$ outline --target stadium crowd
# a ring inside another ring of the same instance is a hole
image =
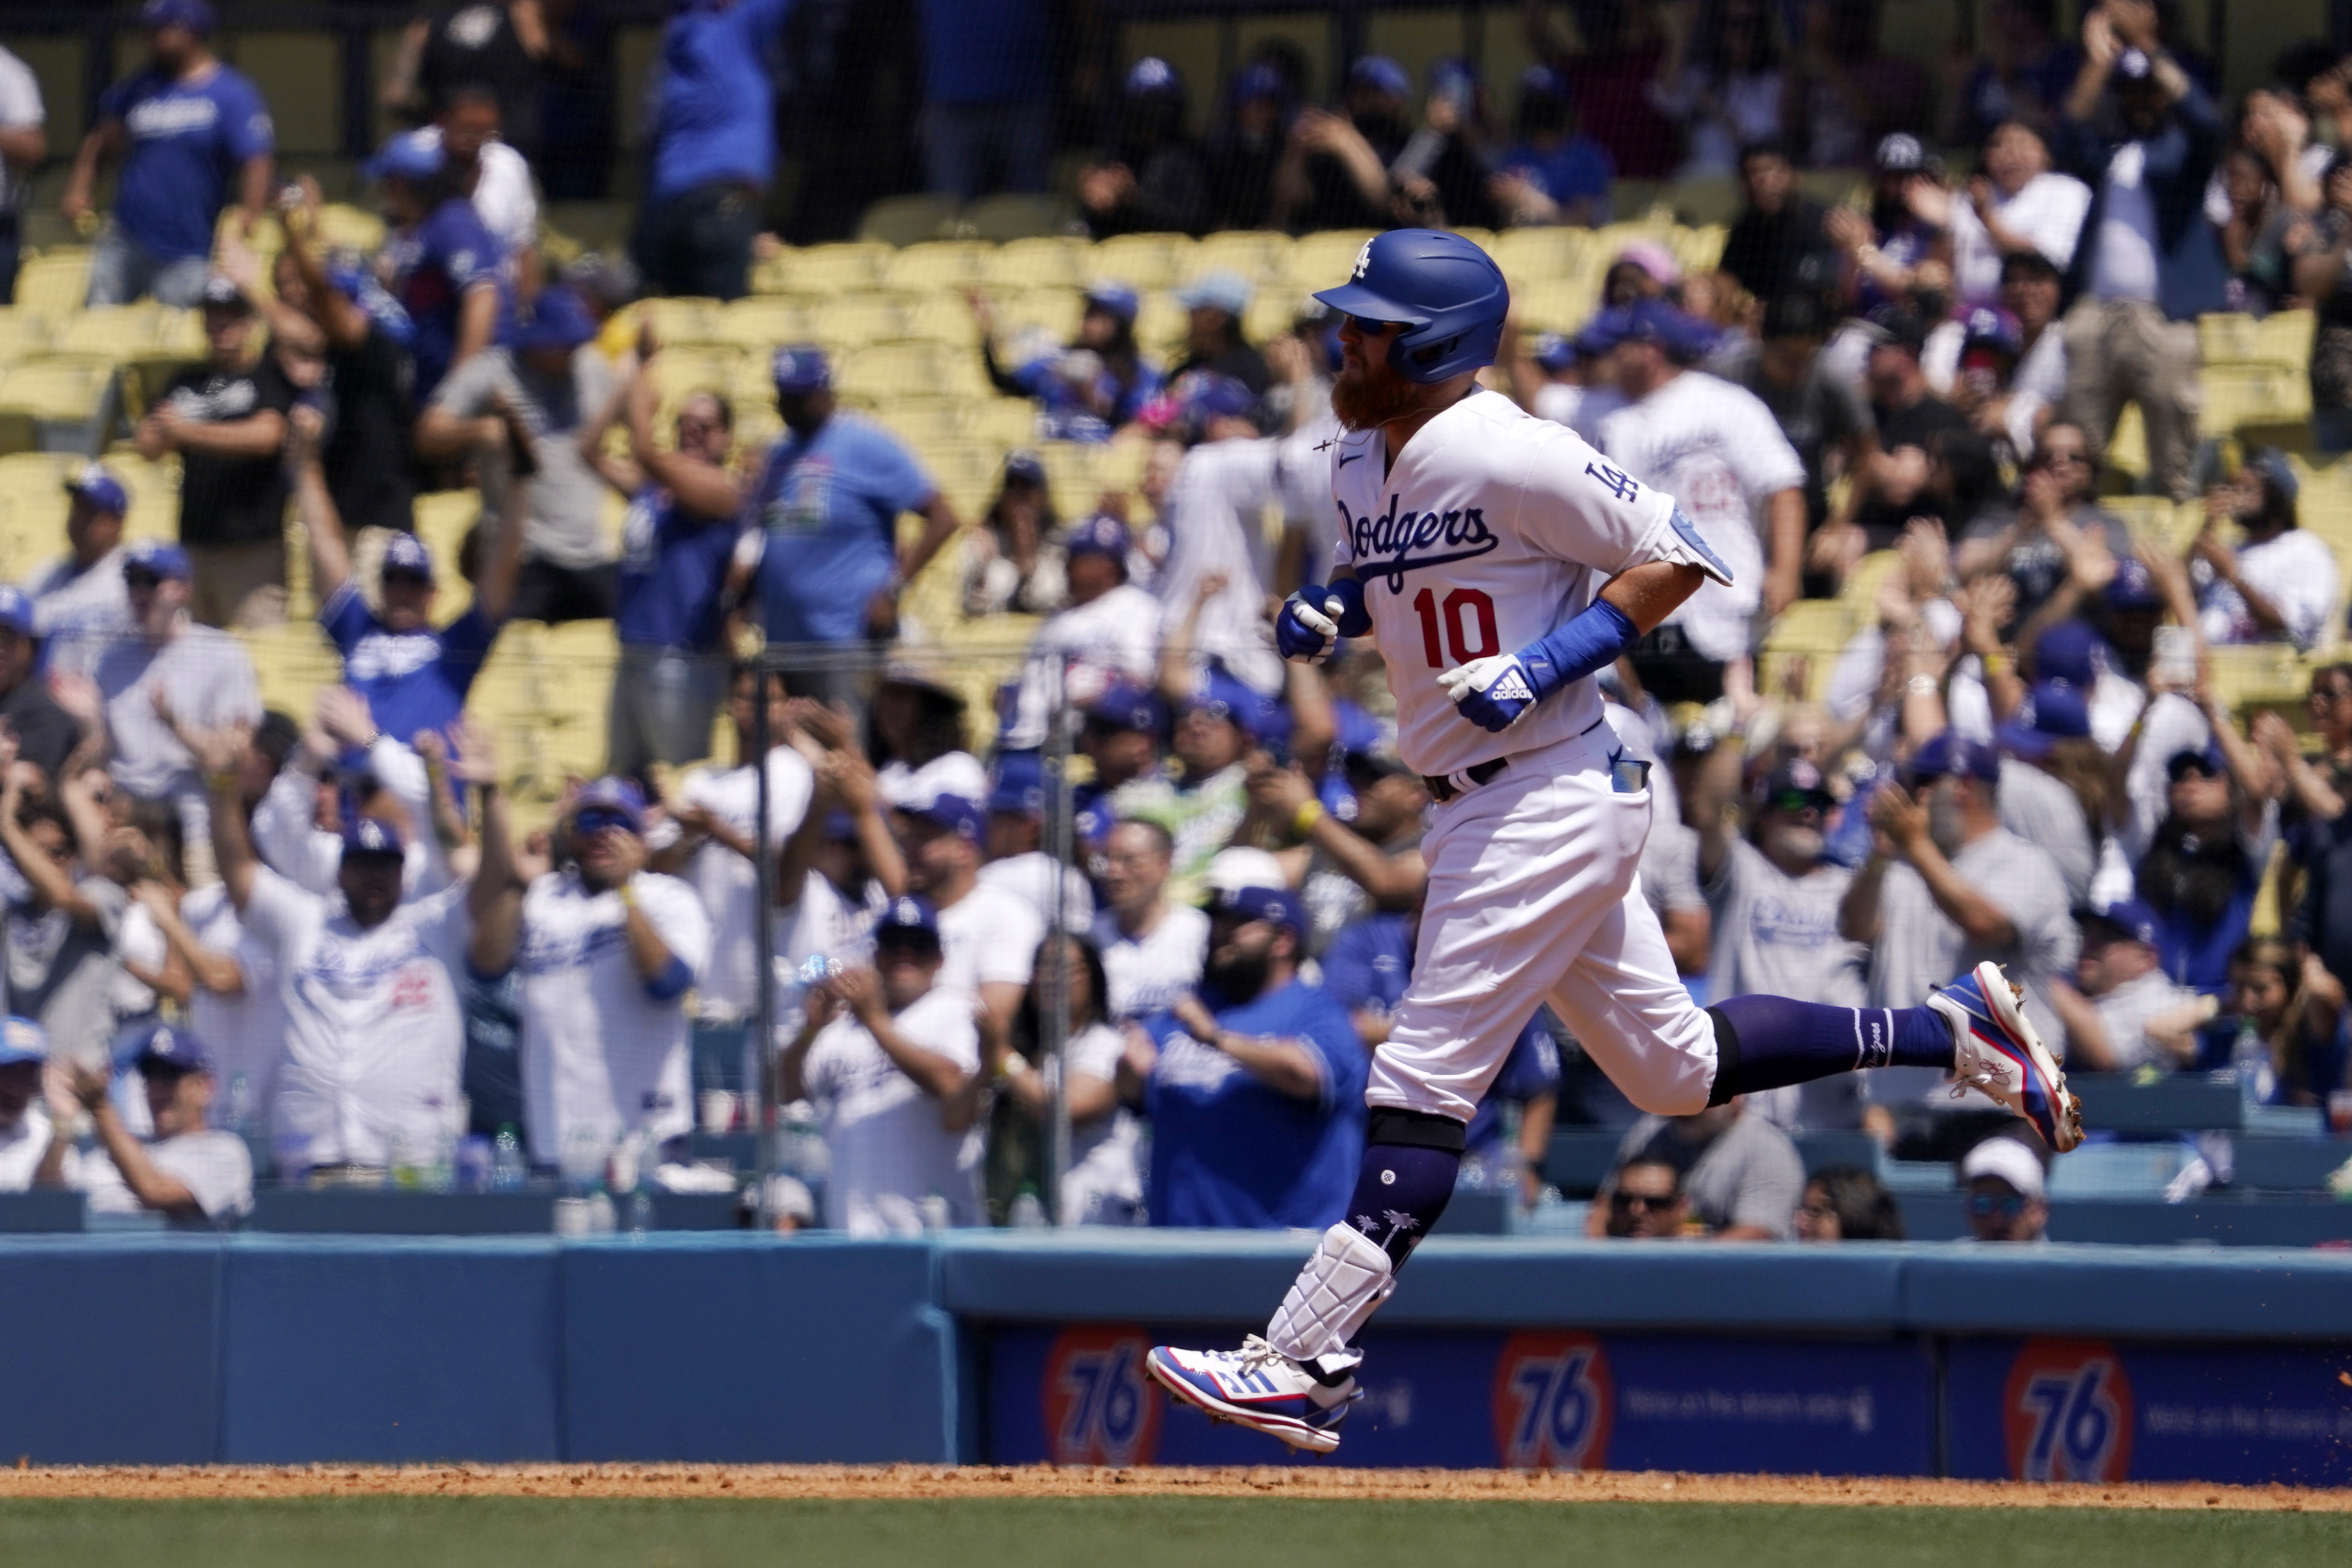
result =
[[[1036,439],[1147,447],[1136,492],[1058,496],[1034,452],[1013,453],[982,516],[964,519],[908,444],[841,404],[822,347],[774,353],[775,442],[740,451],[727,388],[695,390],[661,430],[664,353],[636,293],[742,294],[773,159],[771,0],[686,9],[671,20],[653,178],[635,250],[557,268],[537,253],[535,195],[576,179],[582,129],[427,26],[400,68],[432,114],[369,163],[391,235],[373,257],[324,243],[316,189],[276,191],[266,106],[210,49],[204,0],[148,0],[151,61],[106,97],[65,199],[86,211],[100,164],[123,164],[89,296],[196,306],[208,348],[137,425],[138,453],[180,458],[179,540],[124,542],[127,488],[101,461],[77,474],[60,558],[0,599],[0,876],[9,1024],[0,1045],[0,1188],[79,1184],[98,1202],[226,1224],[250,1202],[255,1149],[282,1183],[601,1174],[691,1184],[689,1134],[733,1129],[758,1103],[741,1043],[769,964],[781,1006],[772,1063],[795,1151],[772,1207],[860,1235],[1040,1219],[1058,1096],[1071,1122],[1060,1222],[1321,1227],[1354,1181],[1367,1065],[1412,966],[1423,820],[1454,788],[1398,761],[1378,650],[1286,667],[1267,635],[1272,607],[1330,563],[1327,458],[1339,323],[1303,300],[1286,332],[1249,342],[1250,282],[1214,272],[1187,286],[1184,353],[1163,366],[1137,346],[1138,291],[1099,279],[1067,344],[1011,340],[974,297],[986,377],[1037,406]],[[1601,679],[1624,745],[1658,763],[1643,882],[1692,990],[1903,1007],[1983,958],[2002,962],[2072,1068],[2148,1074],[2233,1069],[2257,1100],[2314,1106],[2343,1093],[2352,929],[2352,664],[2316,671],[2304,731],[2267,710],[2244,723],[2211,678],[2214,647],[2337,641],[2338,561],[2297,519],[2304,469],[2278,449],[2199,437],[2199,316],[2314,308],[2312,451],[2352,448],[2342,283],[2352,277],[2352,63],[2313,47],[2228,110],[2156,5],[2103,0],[2063,38],[2045,0],[2012,0],[1937,115],[1915,68],[1875,49],[1873,5],[1808,3],[1786,41],[1774,6],[1666,5],[1663,39],[1622,37],[1588,6],[1580,51],[1547,37],[1506,133],[1466,67],[1414,86],[1393,61],[1358,59],[1340,104],[1315,108],[1277,51],[1236,70],[1219,137],[1192,142],[1174,69],[1142,59],[1076,194],[1091,233],[1601,223],[1619,175],[1735,175],[1743,203],[1714,268],[1629,245],[1574,337],[1512,331],[1490,384],[1681,503],[1732,566]],[[1639,1115],[1539,1013],[1472,1127],[1472,1179],[1532,1205],[1555,1126],[1625,1130],[1588,1223],[1596,1236],[1853,1238],[1901,1234],[1900,1212],[1866,1171],[1803,1172],[1791,1133],[1858,1129],[1897,1158],[1956,1162],[1983,1238],[2032,1240],[2046,1216],[2045,1158],[1990,1101],[1906,1068],[1771,1093],[1673,1121]],[[614,624],[606,776],[575,783],[549,829],[510,837],[491,734],[467,713],[473,681],[509,620]],[[925,132],[933,182],[969,195],[992,159],[1020,189],[1044,135],[1001,58],[1016,28],[933,79]],[[265,711],[239,627],[284,610],[289,507],[343,678],[304,712]],[[950,574],[962,620],[1021,641],[992,713],[901,601],[925,570]],[[2205,509],[2180,545],[2137,532],[2102,503],[2124,405],[2141,411],[2150,492]],[[1765,656],[1777,619],[1841,595],[1871,609],[1826,670]],[[483,505],[455,585],[412,531],[417,496],[475,487]],[[473,51],[546,58],[561,7],[512,5]],[[1825,208],[1798,171],[1863,162],[1867,206]],[[1055,752],[1075,752],[1071,861],[1049,853]],[[1423,612],[1432,662],[1495,651],[1433,602]],[[265,263],[220,216],[269,209],[285,242]],[[0,154],[22,165],[26,116],[0,68]],[[761,843],[772,853],[774,952],[757,950]],[[1036,7],[966,4],[923,14],[996,28]],[[602,522],[608,491],[628,506],[616,552]]]

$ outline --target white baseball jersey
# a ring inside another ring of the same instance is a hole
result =
[[[1171,902],[1150,932],[1131,938],[1121,930],[1114,914],[1105,910],[1095,921],[1093,937],[1102,955],[1107,983],[1106,1013],[1123,1021],[1163,1009],[1195,987],[1202,973],[1211,924],[1206,912],[1194,906]]]
[[[939,910],[937,920],[945,960],[935,983],[939,990],[959,992],[969,1000],[978,998],[980,985],[986,983],[1028,984],[1033,973],[1036,951],[1045,933],[1045,921],[1024,897],[982,881],[953,905]]]
[[[31,1187],[33,1177],[51,1142],[53,1126],[38,1099],[29,1103],[14,1123],[0,1130],[0,1193],[24,1192]]]
[[[123,550],[120,546],[83,570],[77,571],[69,555],[50,563],[21,584],[21,591],[33,601],[36,630],[46,641],[48,668],[58,672],[89,672],[109,642],[134,635],[122,569]]]
[[[1645,485],[1667,490],[1729,570],[1728,579],[1706,582],[1670,616],[1701,654],[1718,662],[1748,653],[1748,623],[1760,603],[1764,554],[1756,522],[1757,509],[1773,493],[1804,486],[1803,465],[1768,407],[1753,393],[1703,373],[1689,370],[1647,396],[1607,415],[1600,422],[1598,445],[1613,465]]]
[[[845,1011],[816,1035],[803,1063],[803,1077],[809,1097],[822,1110],[829,1163],[825,1198],[828,1223],[859,1237],[922,1231],[921,1204],[933,1194],[947,1199],[951,1225],[982,1224],[977,1179],[982,1146],[982,1126],[952,1132],[944,1126],[941,1103],[904,1074],[855,1016]],[[935,988],[893,1016],[894,1026],[909,1041],[972,1072],[980,1067],[978,1031],[968,1002],[961,995]]]
[[[1673,560],[1727,576],[1699,540],[1677,530],[1674,498],[1624,474],[1569,428],[1528,416],[1501,394],[1482,391],[1445,409],[1417,431],[1388,471],[1380,431],[1351,432],[1336,443],[1332,459],[1338,562],[1357,571],[1397,705],[1398,751],[1408,766],[1423,774],[1450,774],[1505,754],[1529,751],[1575,737],[1601,721],[1601,699],[1590,678],[1552,695],[1504,734],[1492,733],[1462,717],[1438,682],[1439,674],[1480,658],[1510,654],[1545,636],[1589,605],[1608,578],[1642,563]]]
[[[309,891],[329,898],[337,894],[342,847],[341,834],[317,826],[318,779],[298,766],[281,767],[249,821],[254,849],[266,864]],[[407,745],[387,734],[380,734],[367,752],[367,769],[407,815],[402,889],[407,897],[423,897],[440,890],[452,880],[446,855],[431,826],[430,777],[421,756]]]
[[[285,1053],[286,1016],[276,959],[269,946],[247,929],[223,883],[185,894],[179,908],[182,920],[202,948],[231,956],[244,982],[244,994],[226,997],[195,985],[189,1005],[188,1026],[215,1059],[216,1086],[209,1116],[212,1125],[226,1128],[240,1109],[257,1129],[271,1126],[278,1079]],[[233,1087],[241,1076],[246,1085],[243,1106],[234,1103]]]
[[[285,1053],[277,1079],[273,1142],[281,1168],[331,1164],[388,1165],[396,1142],[422,1160],[446,1133],[459,1090],[463,1030],[454,976],[471,931],[466,884],[454,885],[425,900],[404,901],[382,924],[362,931],[337,899],[310,894],[267,868],[258,868],[244,917],[245,930],[274,957],[286,1018]]]
[[[1070,701],[1081,707],[1090,703],[1116,679],[1148,687],[1156,681],[1161,607],[1148,590],[1123,583],[1088,603],[1055,613],[1039,628],[1026,650],[1013,720],[1000,744],[1010,751],[1043,748],[1058,686],[1066,680]]]
[[[756,951],[757,874],[752,861],[722,844],[706,843],[686,867],[686,879],[700,899],[710,925],[711,957],[698,986],[698,1005],[704,1018],[731,1020],[750,1016],[755,1006],[760,957]],[[700,771],[687,780],[682,792],[686,805],[703,806],[735,832],[751,836],[757,818],[758,777],[748,764],[730,769]],[[769,841],[773,853],[800,826],[812,797],[814,779],[807,762],[790,747],[779,745],[769,752]],[[787,922],[780,917],[771,930],[780,948],[787,932]]]
[[[1182,458],[1172,484],[1166,510],[1171,551],[1152,588],[1162,606],[1162,626],[1174,627],[1191,613],[1197,584],[1211,574],[1227,576],[1227,586],[1203,607],[1196,629],[1195,649],[1199,658],[1219,657],[1234,676],[1266,696],[1283,690],[1284,672],[1265,631],[1262,606],[1275,577],[1275,547],[1263,522],[1265,508],[1288,500],[1292,476],[1321,475],[1318,448],[1330,440],[1328,430],[1311,426],[1286,437],[1261,439],[1228,439],[1198,445]]]
[[[520,965],[522,975],[521,1071],[528,1137],[535,1159],[553,1163],[576,1130],[587,1129],[608,1147],[640,1129],[655,1142],[685,1133],[693,1124],[683,995],[659,1002],[648,994],[627,944],[625,909],[616,890],[593,891],[572,869],[540,877],[524,894]],[[710,923],[693,890],[676,878],[640,872],[631,883],[636,901],[675,957],[697,978],[709,968]]]
[[[1040,849],[992,861],[982,866],[979,874],[981,884],[1015,894],[1028,903],[1048,926],[1055,922],[1053,904],[1057,869],[1063,883],[1061,923],[1066,930],[1085,931],[1094,922],[1093,890],[1079,865],[1058,868],[1053,858]]]
[[[179,1225],[200,1226],[233,1221],[252,1207],[253,1174],[250,1152],[242,1139],[219,1130],[206,1129],[145,1144],[146,1156],[158,1173],[179,1181],[196,1201],[203,1216],[174,1216]],[[142,1212],[144,1205],[131,1190],[110,1157],[100,1148],[82,1153],[69,1164],[68,1183],[87,1194],[89,1212],[106,1215],[130,1215]]]

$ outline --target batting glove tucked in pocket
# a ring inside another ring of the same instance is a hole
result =
[[[1520,721],[1536,705],[1540,694],[1517,655],[1487,657],[1442,673],[1437,679],[1465,718],[1490,731],[1503,731]]]

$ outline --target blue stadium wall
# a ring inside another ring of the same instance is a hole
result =
[[[0,1463],[576,1461],[1268,1463],[1286,1451],[1165,1403],[1141,1373],[1142,1351],[1170,1333],[1224,1342],[1260,1325],[1308,1247],[1307,1237],[1202,1235],[1037,1237],[995,1234],[887,1244],[677,1235],[590,1241],[289,1237],[29,1237],[0,1242],[0,1318],[18,1349],[0,1384]],[[1369,1337],[1368,1393],[1341,1451],[1346,1463],[2352,1484],[2352,1255],[2114,1247],[1680,1247],[1438,1238],[1426,1246]]]

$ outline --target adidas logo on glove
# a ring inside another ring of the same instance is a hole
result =
[[[1535,701],[1535,695],[1526,678],[1524,671],[1518,665],[1514,664],[1504,671],[1501,677],[1485,693],[1492,700]]]

